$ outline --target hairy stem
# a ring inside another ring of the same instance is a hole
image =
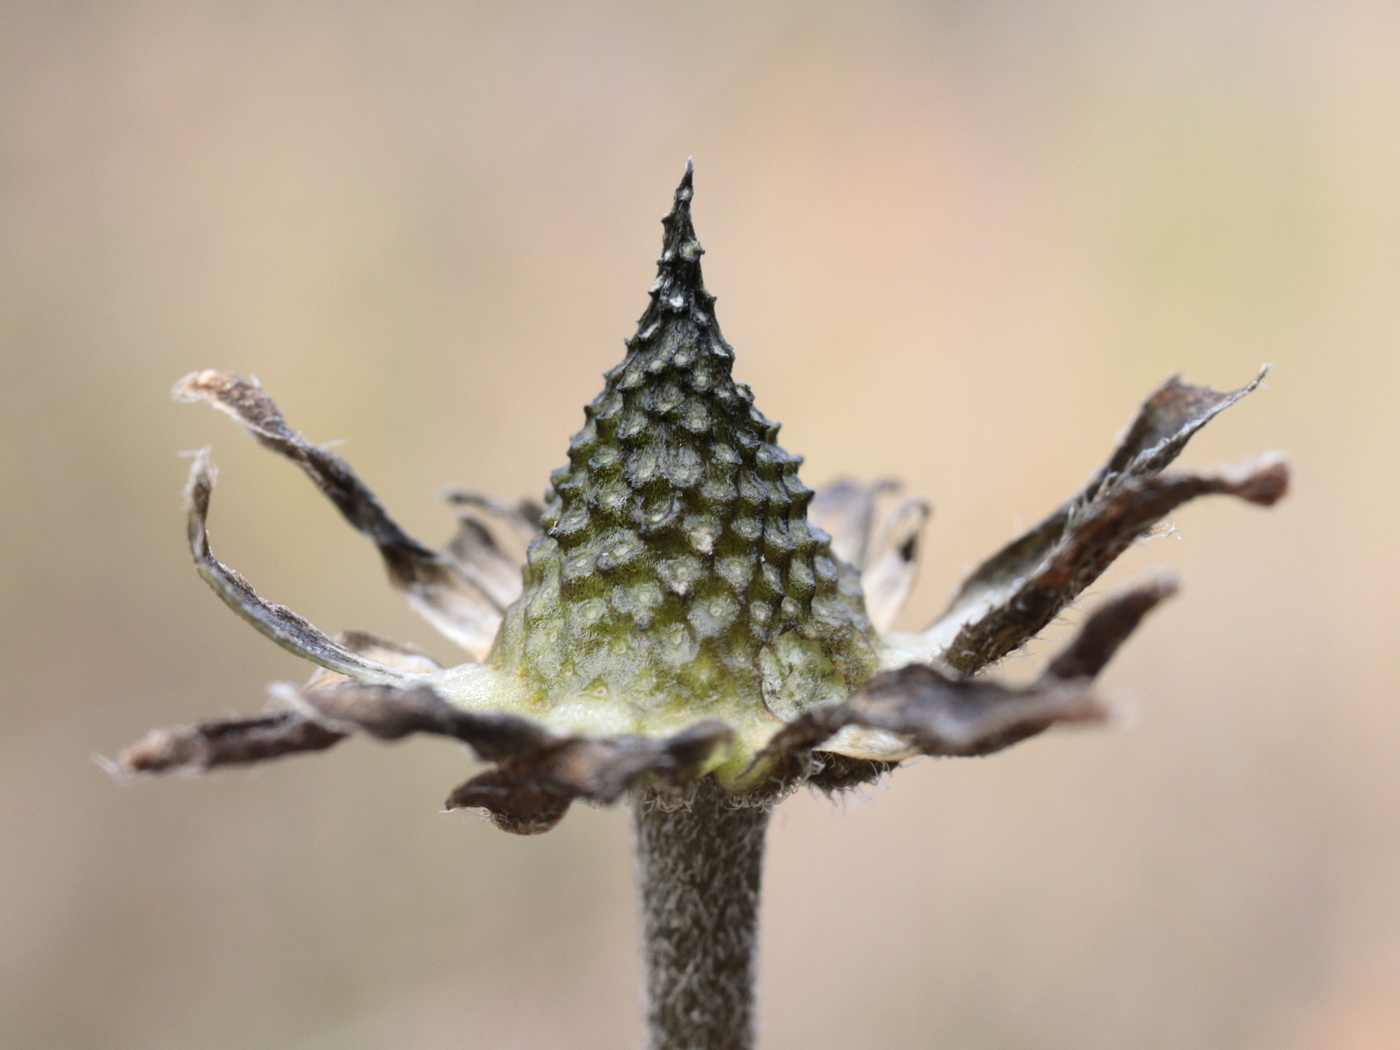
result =
[[[732,808],[733,799],[707,778],[696,785],[684,800],[643,794],[633,798],[632,809],[642,920],[648,1050],[751,1050],[754,1043],[754,993],[759,901],[765,832],[770,812],[769,807]]]

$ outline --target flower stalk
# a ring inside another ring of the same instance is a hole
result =
[[[760,894],[766,831],[772,809],[767,804],[740,805],[711,778],[694,785],[681,799],[639,792],[632,800],[631,809],[643,944],[644,998],[649,1050],[749,1050],[754,1045],[755,995]]]

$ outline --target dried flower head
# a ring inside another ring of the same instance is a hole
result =
[[[353,526],[377,544],[392,583],[422,615],[468,653],[470,661],[445,669],[419,651],[353,631],[329,637],[291,611],[266,601],[211,553],[205,525],[215,476],[206,451],[195,455],[187,492],[189,540],[198,571],[224,601],[263,634],[320,667],[304,687],[275,686],[272,705],[260,715],[154,731],[119,756],[119,768],[134,773],[207,769],[329,747],[354,732],[388,740],[425,732],[464,741],[489,767],[450,793],[449,808],[480,807],[504,830],[532,834],[554,826],[575,798],[610,804],[631,790],[678,791],[703,778],[733,806],[766,805],[802,781],[832,790],[872,779],[913,755],[985,755],[1059,724],[1103,718],[1089,684],[1146,613],[1175,589],[1169,578],[1155,578],[1105,601],[1031,686],[1013,687],[974,675],[1027,642],[1082,593],[1117,556],[1188,499],[1219,492],[1269,506],[1286,492],[1287,466],[1276,456],[1220,472],[1165,471],[1198,429],[1262,381],[1227,394],[1170,379],[1147,398],[1112,455],[1078,494],[974,570],[943,615],[920,633],[888,630],[912,586],[928,507],[890,482],[841,481],[815,494],[797,476],[801,460],[777,445],[778,428],[755,409],[750,389],[732,378],[733,350],[723,337],[701,276],[700,247],[691,222],[692,175],[688,166],[667,217],[657,279],[624,361],[608,373],[540,507],[454,492],[460,531],[441,552],[408,537],[343,459],[299,435],[257,383],[215,370],[190,374],[174,388],[180,400],[204,400],[237,419],[259,442],[297,463]],[[529,546],[522,569],[511,545]]]

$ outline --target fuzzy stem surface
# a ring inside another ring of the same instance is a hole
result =
[[[771,809],[766,806],[733,807],[733,798],[706,777],[683,799],[643,794],[633,797],[632,812],[642,923],[648,1050],[753,1050],[755,1022],[754,997],[758,919],[764,840]]]

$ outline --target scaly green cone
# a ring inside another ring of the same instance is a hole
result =
[[[728,768],[751,755],[768,731],[812,705],[840,701],[872,674],[876,665],[874,632],[865,614],[857,573],[832,554],[827,536],[805,521],[812,492],[798,478],[799,459],[776,445],[777,427],[754,408],[750,388],[731,379],[734,351],[724,340],[702,280],[699,245],[691,221],[692,174],[689,165],[664,223],[664,245],[650,301],[622,363],[607,373],[603,392],[585,409],[586,425],[571,441],[568,465],[554,474],[541,536],[529,550],[523,595],[508,611],[492,659],[500,668],[521,675],[547,721],[558,723],[562,708],[605,707],[617,713],[616,729],[657,733],[702,717],[726,718],[739,729],[740,745]]]

